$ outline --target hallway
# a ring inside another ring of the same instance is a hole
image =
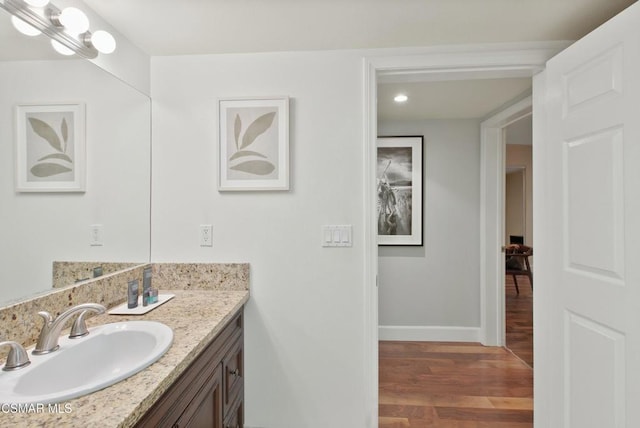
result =
[[[504,348],[486,347],[475,343],[408,342],[379,342],[379,428],[421,428],[425,427],[452,428],[531,428],[533,424],[533,370]]]
[[[506,341],[508,349],[483,346],[477,343],[429,342],[402,342],[380,341],[379,346],[379,428],[531,428],[533,424],[533,292],[527,279],[520,279],[518,295],[512,277],[508,275],[505,279]]]
[[[507,276],[505,280],[505,299],[506,345],[515,355],[521,359],[532,368],[534,363],[533,356],[533,293],[531,287],[527,278],[520,277],[518,281],[520,293],[517,295],[512,276]]]

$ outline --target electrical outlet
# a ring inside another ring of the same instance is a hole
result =
[[[90,246],[102,246],[103,244],[103,225],[99,224],[92,224],[94,225],[90,225],[90,243],[89,241]]]
[[[212,225],[208,224],[210,225],[200,225],[200,246],[207,247],[212,247]]]

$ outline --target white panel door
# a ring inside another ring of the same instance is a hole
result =
[[[536,390],[536,427],[607,428],[640,427],[640,4],[636,4],[550,60],[543,75],[534,78],[534,98],[540,100],[534,107],[534,115],[542,115],[534,126],[534,163],[541,188],[537,193],[541,209],[536,234],[536,283],[534,301],[536,305]]]

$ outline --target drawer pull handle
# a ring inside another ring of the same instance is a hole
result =
[[[235,369],[229,372],[229,374],[237,377],[240,377],[240,372],[238,368]]]

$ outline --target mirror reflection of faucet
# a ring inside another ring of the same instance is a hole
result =
[[[62,330],[69,319],[79,312],[79,315],[72,326],[71,331],[70,338],[76,338],[84,336],[88,334],[88,330],[85,323],[85,317],[88,312],[94,312],[100,314],[104,313],[106,309],[103,305],[92,303],[88,303],[78,305],[69,309],[61,314],[54,320],[51,314],[45,311],[37,312],[45,321],[35,348],[32,352],[33,355],[41,355],[56,351],[59,347],[58,340]]]

